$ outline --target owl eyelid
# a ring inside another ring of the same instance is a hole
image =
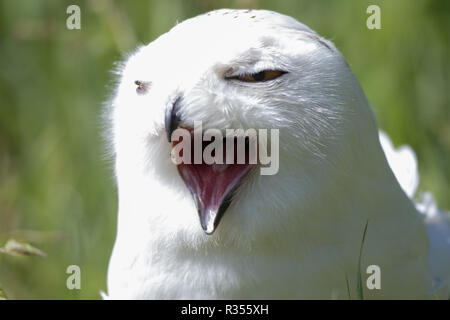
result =
[[[248,82],[253,83],[266,82],[274,80],[289,72],[282,70],[270,69],[266,69],[253,73],[247,73],[239,74],[231,76],[226,76],[225,79],[228,80],[236,80],[242,82]],[[265,76],[264,72],[265,73],[272,73],[271,77],[267,79],[263,78],[264,79],[257,79],[261,76]]]

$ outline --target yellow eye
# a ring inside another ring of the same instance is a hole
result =
[[[264,70],[257,73],[251,74],[246,74],[235,76],[228,78],[229,79],[234,79],[245,82],[260,82],[272,80],[277,78],[286,73],[286,72],[278,70]]]

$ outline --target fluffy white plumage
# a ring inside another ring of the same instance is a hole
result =
[[[333,44],[293,18],[269,11],[218,10],[182,22],[147,46],[140,48],[129,57],[120,73],[121,79],[111,109],[113,145],[119,194],[118,233],[108,272],[108,294],[110,298],[206,298],[288,298],[347,298],[346,275],[349,279],[353,297],[361,239],[365,223],[369,221],[362,259],[362,270],[372,263],[381,267],[381,290],[365,290],[365,298],[425,298],[438,296],[448,298],[448,284],[450,277],[450,227],[443,214],[436,214],[427,229],[426,217],[419,212],[400,186],[390,168],[381,147],[374,118],[362,89],[345,61]],[[278,174],[271,176],[251,175],[243,182],[214,234],[207,236],[200,226],[194,200],[170,159],[170,146],[165,135],[164,112],[179,94],[183,94],[182,121],[203,120],[203,128],[280,128],[280,168]],[[386,149],[387,156],[405,191],[412,198],[418,183],[417,165],[413,151],[408,149],[394,150],[387,136],[380,139]],[[288,71],[279,81],[255,84],[230,82],[224,79],[225,73],[254,73],[266,69],[282,69]],[[135,80],[144,81],[148,86],[148,93],[137,94]],[[424,202],[420,208],[424,213],[432,210]]]

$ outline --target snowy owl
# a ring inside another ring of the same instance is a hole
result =
[[[450,277],[450,227],[445,215],[434,207],[432,200],[416,205],[411,199],[417,186],[415,155],[409,149],[395,150],[386,136],[380,136],[373,114],[358,81],[334,44],[291,17],[265,10],[233,10],[223,9],[201,15],[180,23],[148,45],[140,47],[126,59],[119,71],[120,80],[109,108],[110,132],[119,196],[118,231],[108,271],[108,299],[346,299],[357,296],[357,274],[361,273],[364,298],[448,298]],[[257,170],[261,165],[174,164],[171,158],[173,143],[171,134],[179,127],[191,129],[195,121],[201,121],[204,129],[279,129],[279,168],[276,174],[263,175]],[[375,286],[367,284],[370,273],[374,265],[378,273]]]

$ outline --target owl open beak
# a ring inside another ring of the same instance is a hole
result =
[[[233,198],[238,188],[244,179],[251,170],[254,165],[246,163],[237,165],[235,160],[233,164],[208,164],[204,163],[194,164],[192,160],[190,164],[180,163],[177,167],[180,176],[190,191],[194,199],[196,205],[202,228],[208,234],[212,234],[216,229],[222,217],[232,202]],[[224,159],[226,156],[226,143],[224,140]],[[203,150],[208,144],[210,143],[203,143]],[[171,142],[175,145],[179,142]],[[193,147],[194,142],[190,143]],[[233,147],[236,148],[236,142]]]
[[[192,158],[189,163],[181,163],[176,166],[180,176],[192,194],[199,215],[201,226],[206,233],[211,234],[215,231],[223,215],[230,205],[239,186],[250,171],[254,165],[249,164],[249,145],[247,140],[245,146],[245,162],[242,164],[237,164],[237,153],[235,139],[232,148],[227,148],[227,139],[223,139],[223,163],[226,163],[227,151],[234,152],[234,159],[233,164],[208,164],[203,161],[203,156],[201,163],[195,164],[193,160],[194,150],[194,143],[195,145],[193,130],[189,129],[191,133],[191,154]],[[182,141],[182,137],[179,141],[171,141],[171,137],[174,130],[178,128],[181,122],[179,112],[182,98],[178,97],[173,104],[166,108],[165,117],[165,129],[168,141],[174,146]],[[210,142],[202,142],[202,155],[205,148]]]

